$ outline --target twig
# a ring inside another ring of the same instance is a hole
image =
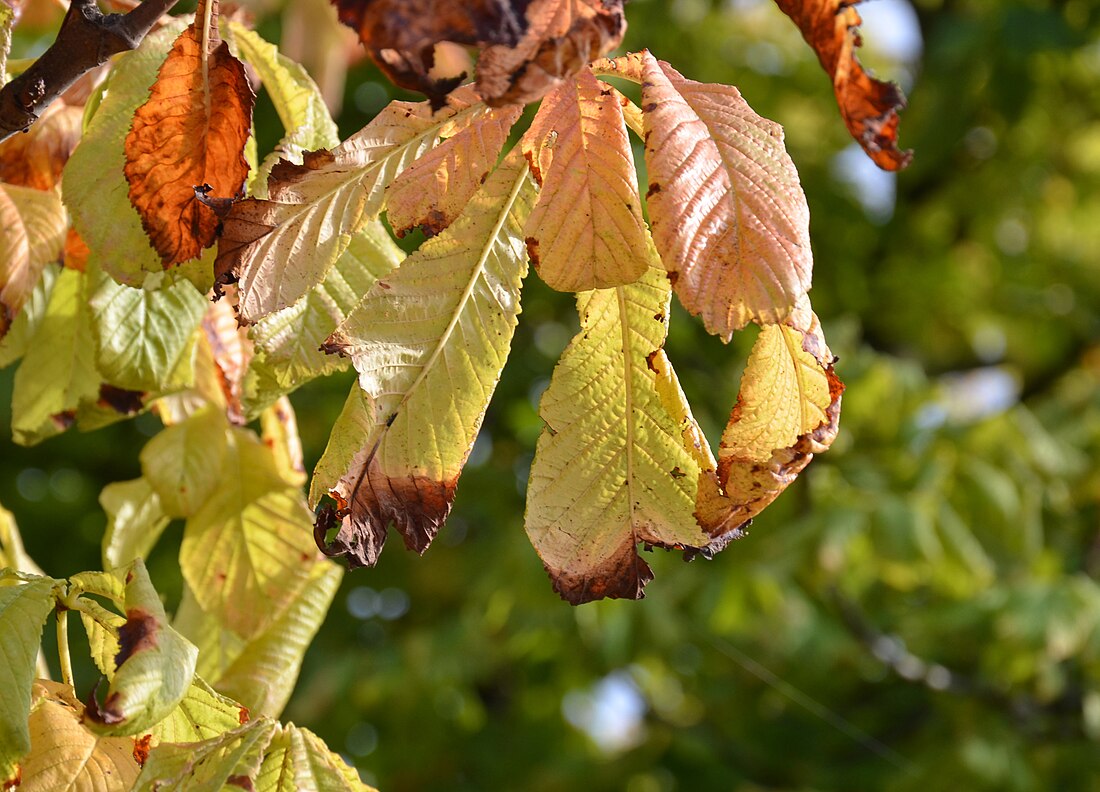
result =
[[[25,131],[36,121],[43,110],[85,73],[104,63],[113,55],[136,48],[162,15],[174,7],[179,0],[146,0],[126,14],[102,14],[94,0],[73,0],[53,44],[25,71],[0,90],[0,142],[19,131]]]

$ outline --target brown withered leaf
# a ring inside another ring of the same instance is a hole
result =
[[[214,243],[219,219],[195,197],[194,187],[208,184],[210,197],[233,198],[240,193],[249,169],[243,153],[250,130],[254,96],[241,63],[230,54],[227,44],[220,39],[217,26],[218,0],[200,0],[194,23],[179,35],[159,72],[148,101],[136,110],[132,128],[125,141],[126,158],[125,173],[130,186],[129,196],[165,268],[192,259]]]
[[[0,144],[0,181],[10,184],[30,187],[40,190],[50,190],[60,181],[61,171],[81,137],[83,108],[56,101],[47,107],[37,122],[32,125],[26,133],[13,136]]]
[[[855,51],[862,43],[858,28],[862,20],[855,7],[861,0],[775,0],[780,9],[798,25],[804,38],[816,52],[823,68],[832,79],[837,102],[846,125],[852,136],[880,168],[890,171],[900,170],[908,165],[912,157],[912,151],[902,151],[897,148],[898,112],[906,106],[905,97],[897,85],[872,78],[859,63]]]
[[[6,334],[12,321],[30,296],[46,264],[57,259],[64,243],[67,221],[57,190],[44,191],[31,188],[0,183],[0,338]]]
[[[717,471],[703,471],[699,478],[696,517],[701,527],[712,535],[741,529],[775,499],[810,462],[814,454],[826,452],[838,432],[843,385],[833,369],[834,358],[826,346],[816,316],[810,311],[808,300],[803,300],[785,323],[765,326],[753,349],[741,383],[740,393],[720,443]]]
[[[244,377],[253,355],[253,345],[245,329],[239,326],[235,312],[236,292],[231,286],[226,299],[212,303],[200,323],[204,336],[212,351],[218,381],[228,417],[235,424],[242,425],[246,423],[241,402]]]
[[[423,155],[405,170],[386,188],[385,197],[388,219],[397,236],[401,237],[417,226],[429,237],[439,233],[453,222],[495,166],[510,130],[521,114],[522,107],[490,109],[476,115],[462,115],[441,130],[443,142]],[[448,104],[457,111],[469,106],[478,99],[471,86],[464,86],[448,96]]]
[[[544,99],[521,146],[542,189],[526,228],[528,253],[543,280],[556,290],[573,291],[608,288],[634,282],[646,271],[649,257],[635,167],[618,93],[585,68],[571,81],[564,83]]]
[[[808,206],[794,165],[784,147],[782,127],[754,113],[735,87],[691,81],[647,52],[643,54],[642,106],[649,187],[647,196],[654,241],[681,301],[692,314],[700,315],[708,331],[728,341],[734,332],[750,322],[773,323],[786,318],[810,287],[812,270]]]
[[[469,0],[463,3],[452,0],[334,0],[341,21],[354,29],[374,61],[396,85],[425,93],[437,108],[441,106],[443,98],[461,82],[463,74],[441,79],[432,74],[436,44],[445,41],[463,45],[482,46],[493,44],[512,46],[519,42],[527,26],[524,12],[529,0]]]
[[[537,100],[593,60],[607,53],[619,45],[627,28],[622,0],[531,0],[526,9],[527,27],[521,40],[512,47],[506,43],[489,46],[480,55],[477,67],[477,86],[487,103],[493,106],[513,103],[526,104]]]

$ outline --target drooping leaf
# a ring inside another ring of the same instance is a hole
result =
[[[107,515],[107,526],[102,542],[103,563],[105,568],[112,569],[127,566],[137,557],[146,557],[156,543],[169,521],[158,496],[146,478],[142,478],[109,484],[101,491],[99,501]]]
[[[84,707],[75,697],[71,688],[56,682],[38,680],[34,685],[34,705],[29,721],[32,749],[24,764],[20,792],[56,792],[60,790],[94,790],[108,792],[128,790],[137,778],[140,768],[134,756],[135,742],[133,738],[121,736],[103,736],[88,730],[83,723]]]
[[[360,396],[352,395],[344,416],[363,410],[367,415],[347,419],[371,428],[354,451],[342,437],[329,449],[330,471],[343,466],[340,478],[331,488],[340,505],[341,531],[326,552],[344,555],[354,567],[375,563],[391,522],[402,535],[408,548],[424,553],[448,514],[459,475],[475,439],[506,358],[519,311],[520,284],[527,267],[521,229],[530,209],[533,189],[522,159],[515,150],[485,183],[460,216],[446,231],[424,243],[394,274],[378,282],[332,337],[326,348],[350,356],[359,374]]]
[[[247,644],[228,667],[216,678],[215,684],[218,690],[247,707],[253,715],[278,717],[286,705],[295,686],[305,653],[325,617],[335,595],[342,576],[342,569],[333,563],[323,560],[313,564],[306,584],[278,617],[259,635]]]
[[[179,558],[184,576],[202,609],[216,616],[220,624],[247,639],[256,636],[294,599],[308,576],[308,562],[316,556],[311,530],[312,517],[295,487],[281,476],[272,452],[247,430],[232,428],[218,477],[218,486],[186,524]]]
[[[617,93],[586,69],[545,97],[521,145],[541,190],[526,229],[527,245],[533,264],[546,284],[561,291],[580,291],[621,285],[635,281],[645,272],[649,258],[634,161]]]
[[[129,197],[166,268],[198,256],[214,243],[219,218],[195,195],[200,187],[211,197],[234,199],[241,193],[250,168],[243,154],[250,131],[254,97],[242,64],[230,54],[228,45],[221,40],[218,27],[219,0],[200,0],[194,22],[180,34],[159,70],[147,101],[136,109],[125,143],[126,158],[125,175],[129,185]]]
[[[44,572],[40,568],[26,552],[22,540],[14,515],[9,511],[0,506],[0,568],[8,568],[21,572],[44,576]]]
[[[61,271],[50,294],[48,305],[15,375],[12,399],[12,427],[14,440],[21,445],[31,445],[65,430],[74,422],[77,409],[83,401],[95,401],[99,395],[100,378],[94,364],[94,345],[84,293],[85,274],[67,269]]]
[[[811,286],[812,258],[808,232],[809,212],[794,165],[784,148],[782,127],[755,114],[734,87],[688,81],[668,65],[644,53],[642,98],[649,186],[647,198],[655,243],[681,302],[692,313],[701,316],[708,331],[726,340],[749,322],[770,323],[782,320]]]
[[[235,423],[241,424],[245,422],[242,405],[244,381],[254,353],[253,344],[244,329],[239,327],[233,305],[234,294],[227,300],[223,299],[209,306],[201,324],[204,339],[211,355],[219,393],[211,394],[213,402],[224,407],[230,419]]]
[[[798,25],[805,40],[815,51],[824,70],[832,79],[837,102],[846,125],[852,136],[880,168],[890,171],[901,170],[911,161],[912,152],[897,149],[898,112],[906,106],[905,97],[897,85],[875,79],[866,72],[854,53],[862,43],[858,28],[862,20],[855,6],[861,0],[775,0],[780,9]]]
[[[332,148],[340,143],[338,130],[329,113],[319,89],[303,67],[281,54],[275,46],[237,22],[226,22],[231,45],[235,45],[239,57],[255,69],[287,133],[276,149],[276,155],[300,165],[303,152],[324,148]],[[262,182],[266,198],[266,174]],[[269,172],[270,167],[260,171]]]
[[[89,304],[95,334],[97,367],[105,379],[113,385],[130,390],[145,391],[163,390],[189,344],[193,332],[207,308],[207,300],[189,281],[181,280],[156,290],[126,286],[99,272],[91,276]]]
[[[697,525],[694,515],[697,481],[710,456],[664,353],[671,290],[662,269],[652,265],[639,282],[611,289],[586,292],[577,297],[582,329],[563,353],[538,408],[546,426],[537,444],[528,487],[526,529],[559,594],[573,605],[602,598],[640,598],[653,573],[635,551],[638,543],[676,549],[708,548],[715,540]]]
[[[56,582],[49,578],[36,578],[26,582],[4,581],[0,584],[0,666],[3,683],[0,687],[0,785],[5,787],[11,779],[18,777],[19,763],[32,747],[28,721],[31,705],[31,690],[43,627],[48,615],[54,607],[53,589]]]
[[[161,259],[150,243],[137,212],[130,203],[129,188],[124,172],[126,158],[124,142],[135,111],[147,98],[149,88],[175,37],[184,27],[184,21],[172,20],[145,38],[137,50],[122,55],[112,69],[104,97],[63,171],[63,199],[76,229],[88,247],[90,260],[121,283],[140,286],[147,273],[163,271]]]
[[[515,106],[501,109],[487,109],[478,115],[461,117],[461,121],[441,130],[442,143],[422,156],[398,176],[386,189],[387,219],[399,238],[414,228],[419,228],[428,236],[438,234],[457,217],[497,163],[502,148],[512,126],[519,118],[523,108]],[[466,86],[450,93],[449,102],[452,107],[465,107],[479,100],[470,87]]]
[[[94,697],[89,700],[88,727],[99,733],[129,735],[147,731],[176,708],[191,685],[197,660],[197,648],[170,626],[162,604],[149,579],[143,560],[138,557],[126,573],[125,604],[125,623],[118,629],[119,651],[114,660],[116,669],[103,703],[99,705]]]
[[[282,396],[261,414],[261,441],[272,450],[277,469],[283,479],[301,486],[305,484],[307,477],[304,465],[302,443],[299,435],[296,415],[289,398]]]
[[[374,61],[396,85],[426,93],[438,107],[442,104],[443,97],[460,83],[465,75],[450,75],[441,79],[433,71],[436,55],[436,45],[445,41],[457,44],[482,46],[495,43],[511,46],[518,44],[528,24],[524,14],[526,3],[521,0],[474,0],[462,3],[440,3],[433,0],[334,0],[341,21],[354,29]]]
[[[742,379],[739,396],[721,440],[717,473],[705,472],[700,480],[697,518],[709,531],[735,531],[771,503],[800,473],[816,453],[827,451],[837,433],[843,385],[833,370],[833,360],[807,301],[803,301],[787,323],[764,326],[755,344]]]
[[[323,281],[294,305],[264,317],[249,329],[256,348],[256,356],[249,368],[244,385],[245,412],[252,415],[279,397],[311,379],[347,368],[347,361],[337,356],[323,354],[320,347],[379,277],[386,275],[398,265],[405,255],[392,240],[379,220],[367,222],[365,229],[352,236],[349,244]]]
[[[52,190],[60,181],[62,169],[78,143],[82,129],[83,107],[69,105],[64,101],[57,101],[47,107],[36,122],[23,134],[15,135],[0,143],[0,181],[12,185],[19,185],[46,191]]]
[[[166,428],[154,436],[141,452],[140,456],[144,478],[157,496],[165,514],[175,517],[191,517],[204,505],[218,487],[222,485],[222,464],[227,451],[227,434],[228,424],[224,411],[214,405],[197,412],[181,422]]]
[[[161,744],[151,752],[133,788],[137,792],[220,792],[232,778],[234,785],[246,789],[255,789],[254,780],[259,771],[265,749],[276,732],[278,724],[266,719],[256,719],[238,728],[202,742],[178,744]]]
[[[271,742],[256,780],[255,789],[259,792],[295,792],[306,789],[328,792],[375,792],[372,788],[362,782],[357,771],[331,750],[312,732],[290,724],[282,727]]]
[[[59,259],[64,242],[67,220],[58,192],[52,190],[46,191],[0,183],[0,337],[4,336],[36,285],[46,264]]]
[[[323,149],[305,154],[302,165],[282,161],[271,171],[267,200],[249,199],[236,203],[224,222],[224,231],[218,246],[217,273],[223,282],[237,278],[240,283],[240,314],[249,323],[294,303],[320,282],[348,244],[351,236],[382,209],[385,186],[402,170],[436,144],[441,127],[480,110],[477,104],[457,110],[448,107],[433,115],[427,103],[392,102],[363,129],[331,151]]]
[[[527,26],[520,41],[513,46],[505,42],[487,47],[480,55],[477,68],[477,87],[491,106],[513,103],[525,104],[537,100],[592,61],[617,47],[622,40],[626,27],[622,0],[530,0],[526,5]]]

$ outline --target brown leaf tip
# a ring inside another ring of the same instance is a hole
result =
[[[119,694],[115,693],[109,696],[101,707],[97,698],[98,688],[105,677],[100,677],[90,692],[88,698],[85,702],[85,711],[83,717],[103,725],[114,725],[122,722],[126,718],[118,709]]]

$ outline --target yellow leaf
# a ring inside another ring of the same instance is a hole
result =
[[[542,188],[526,229],[528,249],[534,266],[547,284],[564,292],[617,286],[635,281],[645,272],[649,258],[634,161],[620,104],[620,95],[585,69],[545,98],[521,145]]]

